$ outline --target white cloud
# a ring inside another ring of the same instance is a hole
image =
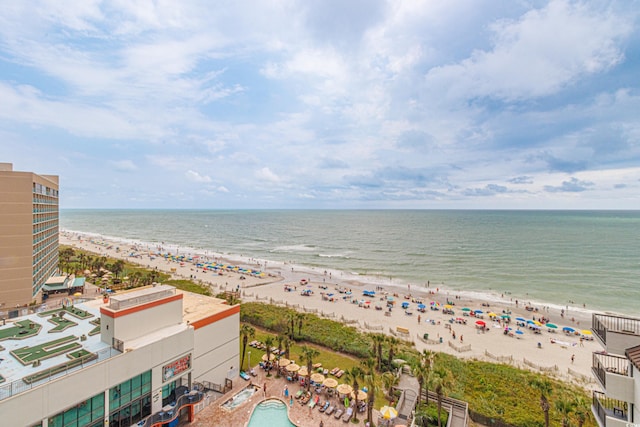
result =
[[[475,50],[470,57],[456,64],[434,67],[427,75],[427,86],[438,91],[445,91],[449,97],[458,98],[490,97],[510,100],[550,95],[586,75],[605,71],[618,64],[624,57],[620,41],[631,33],[633,27],[629,18],[597,10],[592,4],[554,0],[543,8],[527,12],[518,20],[505,19],[490,25],[495,35],[494,45],[491,50]]]
[[[281,182],[281,178],[271,171],[268,167],[264,167],[257,171],[256,170],[255,176],[257,179],[267,181],[273,183],[277,183]]]
[[[197,172],[192,170],[187,170],[189,171],[185,172],[185,177],[189,180],[193,182],[202,183],[209,183],[213,180],[207,175],[202,175]]]
[[[116,170],[128,172],[137,170],[138,168],[132,160],[120,160],[118,161],[113,161],[111,162],[112,164]]]

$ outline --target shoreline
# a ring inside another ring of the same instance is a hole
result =
[[[60,231],[60,243],[114,258],[119,258],[151,268],[158,268],[178,278],[189,278],[209,284],[213,292],[236,289],[241,290],[245,301],[269,302],[334,319],[368,332],[384,332],[413,342],[419,351],[425,349],[452,354],[460,358],[482,360],[497,363],[508,363],[520,368],[544,371],[561,380],[587,387],[592,380],[591,369],[591,353],[603,349],[594,341],[583,341],[574,336],[567,336],[561,332],[551,333],[544,329],[539,335],[521,326],[524,335],[503,335],[504,324],[491,321],[486,312],[492,310],[499,316],[503,311],[512,311],[512,334],[516,331],[515,317],[527,319],[545,317],[558,326],[571,326],[578,330],[591,328],[591,313],[570,310],[562,319],[559,309],[548,305],[534,305],[539,311],[526,311],[521,301],[496,301],[486,298],[473,298],[464,292],[457,292],[436,286],[427,289],[412,285],[401,286],[387,283],[373,284],[357,280],[358,276],[337,274],[332,271],[277,262],[205,252],[210,259],[254,268],[260,264],[265,275],[261,278],[247,275],[241,281],[239,273],[225,271],[222,275],[206,273],[187,262],[182,264],[160,257],[151,257],[147,244],[136,247],[146,254],[141,258],[126,256],[131,253],[128,248],[116,252],[116,247],[133,244],[125,239],[113,240],[97,234]],[[454,302],[455,318],[465,319],[467,324],[451,323],[452,316],[429,308],[432,301],[439,303],[442,308],[447,301]],[[462,307],[485,311],[482,319],[471,316],[462,316]],[[386,297],[395,294],[396,307],[386,316]],[[304,287],[312,292],[312,296],[303,296],[300,292],[302,278],[310,283]],[[411,315],[407,315],[400,307],[403,302],[409,302]],[[420,299],[428,308],[418,313],[416,299]],[[351,288],[351,299],[339,293],[338,289]],[[362,297],[364,289],[376,291],[375,297]],[[476,320],[484,321],[487,327],[481,330],[475,327]],[[195,255],[195,251],[190,253],[176,247],[180,254]],[[284,284],[293,287],[293,292],[286,292]],[[331,293],[335,299],[332,303],[326,295]],[[423,340],[423,334],[429,334],[429,340]],[[376,310],[375,305],[382,305],[383,310]],[[370,308],[365,308],[367,300],[371,301]],[[410,334],[398,332],[398,328]]]

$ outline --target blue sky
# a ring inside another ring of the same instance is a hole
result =
[[[15,169],[60,175],[62,208],[330,208],[639,209],[640,205],[640,1],[565,1],[463,0],[457,1],[293,0],[213,2],[205,1],[1,1],[0,17],[0,161],[12,162]]]

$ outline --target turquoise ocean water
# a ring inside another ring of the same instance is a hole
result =
[[[510,211],[336,210],[60,210],[61,229],[95,234],[157,245],[176,245],[188,251],[207,251],[271,261],[270,267],[286,262],[303,269],[329,270],[346,278],[357,275],[359,280],[402,287],[430,285],[492,299],[503,297],[557,306],[567,305],[638,316],[640,297],[640,211]]]

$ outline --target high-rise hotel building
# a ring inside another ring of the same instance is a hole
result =
[[[58,188],[59,183],[58,176],[48,175],[40,175],[30,172],[14,171],[12,163],[0,163],[0,312],[10,312],[15,308],[32,302],[38,299],[40,290],[50,276],[56,271],[58,264],[58,239],[59,225]]]

